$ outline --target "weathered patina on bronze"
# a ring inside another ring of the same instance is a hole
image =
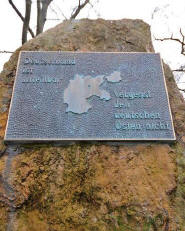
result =
[[[79,140],[175,140],[174,130],[162,65],[159,54],[151,53],[105,53],[97,52],[93,53],[71,52],[29,52],[25,51],[20,53],[19,63],[16,77],[5,137],[5,141],[21,142]]]

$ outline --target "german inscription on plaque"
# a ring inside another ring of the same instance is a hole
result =
[[[89,140],[175,140],[175,136],[165,81],[160,56],[159,54],[151,53],[105,53],[97,52],[93,53],[71,52],[29,52],[25,51],[20,54],[17,73],[15,82],[5,137],[5,141],[18,141],[22,142],[31,141]]]

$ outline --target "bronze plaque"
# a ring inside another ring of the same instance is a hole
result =
[[[5,141],[19,142],[50,141],[81,140],[156,140],[161,140],[170,141],[175,140],[175,136],[166,86],[160,55],[153,53],[129,53],[89,52],[85,53],[81,52],[33,52],[23,51],[20,55],[15,82],[5,137]]]

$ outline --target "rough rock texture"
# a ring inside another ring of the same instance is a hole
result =
[[[171,72],[168,66],[164,65],[165,73],[177,138],[177,142],[173,144],[156,143],[126,143],[121,146],[117,146],[105,144],[93,144],[81,143],[66,147],[56,146],[50,144],[13,146],[4,145],[3,140],[15,74],[19,50],[105,51],[140,52],[153,52],[149,26],[140,20],[121,20],[117,21],[93,20],[84,19],[79,21],[65,22],[31,40],[16,51],[5,65],[0,77],[0,214],[0,231],[114,231],[185,231],[185,104],[178,90]]]

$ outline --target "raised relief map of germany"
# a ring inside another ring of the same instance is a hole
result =
[[[136,140],[160,140],[171,141],[175,140],[175,135],[164,75],[160,55],[153,53],[131,53],[97,52],[44,52],[22,51],[20,54],[11,103],[5,137],[5,142],[34,142],[80,140],[109,140],[113,141]]]
[[[69,86],[64,90],[64,103],[68,103],[67,111],[66,109],[67,112],[71,111],[71,112],[80,114],[83,113],[87,112],[92,106],[89,104],[87,99],[91,97],[92,96],[97,96],[102,100],[103,100],[107,101],[111,99],[109,92],[100,88],[101,84],[105,81],[108,81],[113,83],[121,81],[120,71],[114,71],[111,75],[107,76],[100,75],[100,76],[93,77],[89,76],[85,76],[77,74],[73,80],[70,80]]]

